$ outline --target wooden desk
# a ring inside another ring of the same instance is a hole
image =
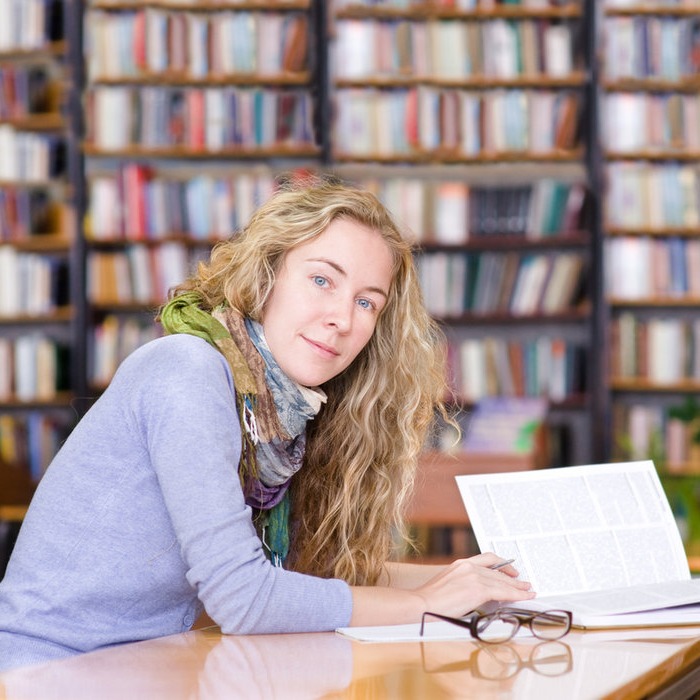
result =
[[[121,700],[125,698],[155,700],[194,700],[294,698],[368,698],[406,700],[433,698],[542,698],[609,699],[653,697],[662,700],[677,700],[691,696],[700,685],[700,629],[679,628],[594,632],[573,632],[560,642],[550,642],[544,649],[531,639],[488,647],[470,642],[443,642],[383,644],[362,644],[333,633],[234,637],[221,635],[216,627],[165,638],[121,646],[0,674],[0,700]],[[494,651],[507,662],[499,664]]]

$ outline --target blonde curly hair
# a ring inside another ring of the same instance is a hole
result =
[[[290,492],[292,503],[292,535],[287,567],[317,576],[342,578],[352,585],[367,585],[376,583],[390,554],[395,535],[407,538],[403,512],[413,484],[417,460],[438,411],[446,416],[443,400],[446,394],[444,337],[424,307],[410,244],[404,240],[387,210],[372,193],[332,181],[307,182],[283,187],[258,209],[244,230],[229,240],[216,245],[208,262],[200,263],[196,274],[171,292],[171,297],[195,289],[204,299],[203,308],[210,311],[224,301],[244,315],[259,321],[285,255],[290,249],[321,234],[335,218],[348,218],[378,232],[387,244],[395,261],[388,301],[380,315],[373,336],[350,366],[323,386],[329,399],[307,430],[307,446],[303,468],[293,477]]]

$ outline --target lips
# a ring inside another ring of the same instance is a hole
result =
[[[333,347],[317,341],[304,337],[305,341],[326,355],[335,357],[340,355],[340,352]]]

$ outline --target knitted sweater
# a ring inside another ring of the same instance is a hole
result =
[[[22,527],[5,577],[0,584],[0,658],[5,666],[22,662],[22,647],[50,647],[52,656],[189,630],[203,607],[224,633],[265,633],[331,630],[349,624],[352,597],[347,583],[304,575],[270,566],[253,526],[250,508],[245,504],[237,472],[241,441],[232,377],[223,356],[203,340],[189,335],[172,335],[146,344],[123,362],[110,385],[69,436],[40,483]],[[36,651],[24,658],[36,660]]]

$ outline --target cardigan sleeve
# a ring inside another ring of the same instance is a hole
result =
[[[251,510],[245,503],[237,471],[241,448],[241,437],[231,373],[222,355],[203,340],[192,336],[168,336],[158,346],[155,358],[142,353],[141,361],[149,363],[150,371],[137,373],[143,381],[131,394],[130,414],[145,443],[187,570],[187,578],[213,620],[227,633],[263,633],[331,630],[349,623],[352,603],[349,586],[343,581],[303,575],[272,566],[265,555],[252,523]]]

